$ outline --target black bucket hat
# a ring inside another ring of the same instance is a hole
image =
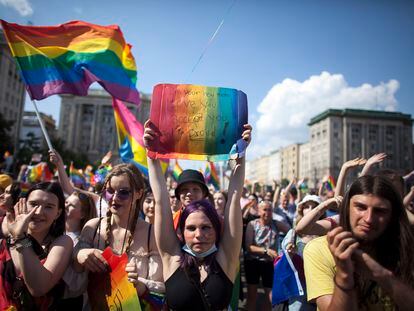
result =
[[[188,170],[185,170],[179,175],[177,183],[177,186],[175,190],[175,195],[178,200],[179,198],[179,191],[181,186],[185,183],[191,182],[199,184],[204,192],[206,196],[209,192],[208,188],[205,182],[204,177],[199,171],[190,169],[186,169]]]

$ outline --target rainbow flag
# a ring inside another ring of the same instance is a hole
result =
[[[219,190],[220,188],[220,180],[215,166],[213,162],[207,162],[206,164],[206,168],[204,174],[207,183],[208,183],[212,184],[216,190]]]
[[[97,169],[92,177],[91,178],[91,182],[90,180],[91,185],[95,187],[97,183],[103,184],[105,179],[108,174],[112,169],[112,165],[110,164]]]
[[[103,273],[100,273],[101,281],[93,284],[93,288],[88,288],[88,293],[92,310],[125,310],[130,311],[134,310],[141,311],[140,302],[135,288],[132,283],[128,281],[127,274],[125,270],[128,261],[128,257],[126,253],[124,253],[120,256],[113,253],[111,248],[107,247],[102,253],[102,255],[110,266],[110,271],[107,276]]]
[[[80,21],[73,21],[55,26],[24,26],[0,20],[13,56],[19,67],[28,92],[32,99],[41,100],[51,95],[64,93],[85,96],[92,82],[97,82],[111,95],[124,101],[139,104],[139,94],[135,86],[137,75],[137,71],[134,58],[131,53],[131,46],[126,43],[118,25],[102,26]]]
[[[71,162],[69,171],[69,175],[70,179],[74,185],[83,185],[86,183],[85,176],[78,170],[74,168],[73,162]]]
[[[173,168],[172,173],[173,178],[177,181],[179,177],[183,170],[178,163],[178,161],[175,161],[175,164]]]
[[[328,181],[326,182],[326,186],[329,191],[334,191],[335,189],[335,182],[334,178],[330,175],[328,178]]]
[[[114,98],[113,101],[114,114],[117,131],[119,147],[119,155],[123,162],[135,164],[147,177],[148,175],[148,171],[147,156],[142,137],[144,132],[143,126],[122,102]],[[161,164],[163,172],[167,170],[169,161],[163,160]]]
[[[195,160],[220,161],[228,160],[232,156],[243,156],[246,144],[241,135],[244,129],[243,125],[247,123],[247,97],[245,93],[235,89],[189,85],[159,84],[154,87],[151,105],[150,119],[160,133],[160,143],[152,150],[147,151],[150,158],[177,158]]]
[[[48,163],[42,162],[35,165],[30,168],[28,168],[27,175],[27,181],[30,183],[36,183],[41,182],[48,181],[52,180],[53,176],[53,174],[49,169],[49,168],[47,164]]]

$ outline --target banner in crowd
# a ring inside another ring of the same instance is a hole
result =
[[[126,253],[119,256],[113,253],[111,248],[108,247],[103,251],[102,255],[108,263],[110,267],[110,272],[106,273],[99,273],[100,280],[88,285],[88,293],[92,310],[106,310],[141,311],[141,308],[138,296],[135,288],[132,283],[128,281],[127,273],[125,269],[128,262],[128,257]],[[90,275],[89,282],[91,283],[91,273]],[[98,274],[92,274],[92,277]],[[101,278],[105,276],[108,278]]]
[[[113,101],[114,115],[118,138],[119,148],[119,155],[124,163],[134,163],[147,177],[148,175],[148,169],[146,149],[143,142],[143,131],[144,133],[143,125],[138,121],[134,115],[121,101],[114,98]],[[161,166],[164,173],[167,170],[169,162],[168,160],[161,161]]]
[[[246,145],[241,136],[244,130],[243,125],[247,123],[247,97],[245,93],[236,89],[191,85],[159,84],[154,87],[152,97],[150,118],[160,135],[159,144],[149,151],[148,155],[152,158],[177,158],[194,160],[225,161],[232,157],[243,156]]]
[[[31,99],[41,100],[51,95],[64,93],[76,95],[86,96],[90,85],[94,82],[98,82],[101,86],[113,96],[125,101],[139,104],[139,94],[135,86],[137,75],[135,60],[130,51],[131,47],[126,42],[118,25],[102,26],[80,21],[73,21],[55,26],[24,26],[0,20],[13,56],[19,65],[22,76]]]

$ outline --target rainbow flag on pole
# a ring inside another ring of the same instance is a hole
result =
[[[173,178],[177,181],[179,177],[183,170],[178,163],[177,159],[175,162],[174,168],[173,166],[172,174]]]
[[[148,175],[148,169],[146,149],[143,142],[143,137],[144,129],[142,124],[136,120],[136,118],[128,108],[119,100],[113,98],[113,103],[115,122],[117,130],[119,149],[119,155],[123,162],[135,164],[147,177]],[[169,162],[168,160],[161,160],[162,171],[165,173]]]
[[[213,185],[216,190],[219,190],[220,188],[220,180],[215,166],[213,162],[207,162],[206,165],[206,167],[204,175],[207,183],[209,183]]]
[[[135,60],[130,51],[131,46],[127,44],[118,25],[102,26],[88,23],[81,21],[73,21],[55,26],[24,26],[0,20],[11,51],[21,71],[21,75],[26,85],[27,91],[32,99],[41,100],[51,95],[64,93],[85,96],[92,82],[97,82],[111,95],[124,101],[139,104],[139,94],[135,86],[137,75]]]

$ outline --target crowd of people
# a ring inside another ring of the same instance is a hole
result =
[[[234,299],[247,310],[256,310],[259,303],[263,310],[409,310],[414,306],[414,187],[410,187],[412,174],[402,176],[392,170],[378,170],[378,164],[386,160],[386,154],[377,154],[368,159],[357,158],[344,163],[337,179],[336,188],[328,187],[327,180],[322,180],[316,189],[305,188],[306,181],[293,179],[285,187],[276,182],[270,187],[245,186],[245,157],[229,161],[232,168],[227,189],[214,191],[206,183],[203,174],[195,170],[184,170],[174,183],[167,182],[159,160],[148,158],[148,179],[132,164],[118,164],[107,170],[100,183],[90,190],[74,185],[67,174],[61,156],[54,150],[50,150],[49,159],[56,169],[57,178],[31,185],[28,191],[24,190],[18,177],[0,174],[0,310],[108,310],[106,295],[111,268],[103,253],[109,250],[117,256],[126,254],[128,260],[124,270],[128,280],[134,287],[144,310],[228,310]],[[275,301],[273,292],[285,286],[275,267],[287,255],[298,278],[300,293],[283,292],[284,299]],[[157,145],[159,137],[151,122],[147,121],[144,127],[143,143],[149,149]],[[245,125],[242,137],[249,145],[251,138],[251,125]],[[351,178],[351,172],[360,169],[359,177]],[[259,291],[264,293],[258,302]]]

